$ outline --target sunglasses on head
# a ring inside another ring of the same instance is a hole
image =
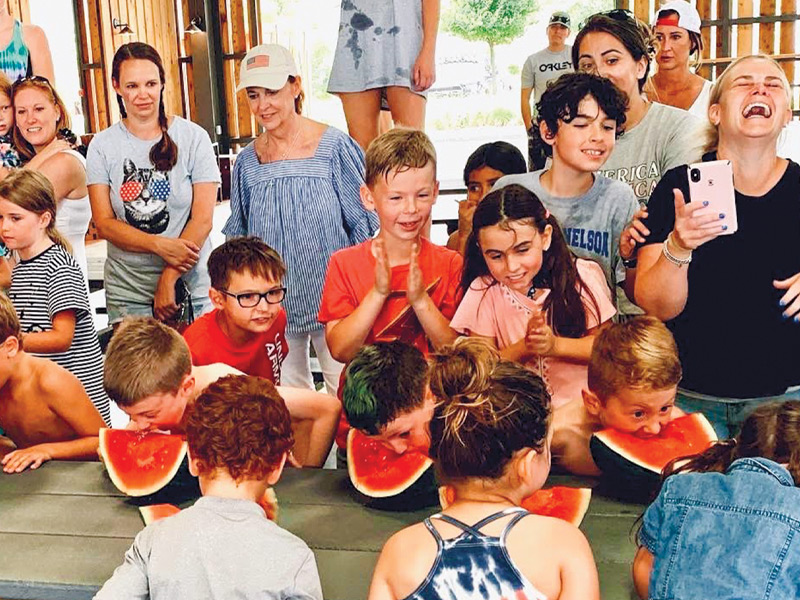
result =
[[[37,75],[33,75],[29,76],[21,77],[12,83],[12,90],[16,88],[25,83],[32,82],[37,83],[41,83],[45,84],[48,88],[52,89],[52,86],[49,80],[45,77]]]
[[[589,16],[585,21],[580,24],[580,29],[582,29],[594,19],[601,16],[610,18],[617,21],[628,21],[636,23],[638,21],[633,13],[626,9],[615,8],[611,10],[600,12]]]

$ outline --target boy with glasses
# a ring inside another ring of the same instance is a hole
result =
[[[286,314],[281,304],[287,290],[282,283],[286,270],[278,253],[256,237],[240,237],[231,239],[213,251],[208,259],[208,270],[211,283],[209,296],[215,309],[197,319],[184,333],[195,366],[223,363],[231,366],[246,374],[266,378],[279,386],[281,365],[288,351],[285,333],[287,321]]]

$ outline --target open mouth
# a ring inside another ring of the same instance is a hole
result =
[[[588,156],[594,158],[598,158],[602,157],[605,153],[606,152],[602,150],[590,149],[586,149],[581,152]]]
[[[31,127],[26,129],[26,131],[29,133],[36,133],[40,131],[41,131],[42,128],[40,127]]]
[[[421,221],[417,220],[418,221],[408,222],[402,222],[398,223],[401,228],[408,231],[412,231],[418,228]]]
[[[766,103],[758,102],[754,102],[746,106],[742,114],[747,119],[759,117],[760,118],[770,118],[772,114],[772,110]]]

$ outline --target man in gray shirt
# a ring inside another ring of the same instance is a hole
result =
[[[557,78],[561,75],[573,71],[571,56],[571,46],[565,43],[570,33],[570,17],[566,12],[556,11],[551,15],[547,29],[548,47],[529,56],[523,65],[521,77],[521,112],[526,131],[530,132],[532,121],[532,113],[531,98],[532,94],[534,104],[538,102],[546,88],[548,82]],[[543,168],[546,158],[541,150],[534,147],[532,139],[529,132],[529,167],[531,170]]]

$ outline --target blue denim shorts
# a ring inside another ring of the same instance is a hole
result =
[[[800,400],[800,385],[788,389],[784,394],[773,396],[742,399],[711,396],[679,388],[676,398],[676,405],[686,412],[702,412],[713,426],[720,439],[726,439],[736,435],[745,419],[754,409],[763,404],[791,400]]]

